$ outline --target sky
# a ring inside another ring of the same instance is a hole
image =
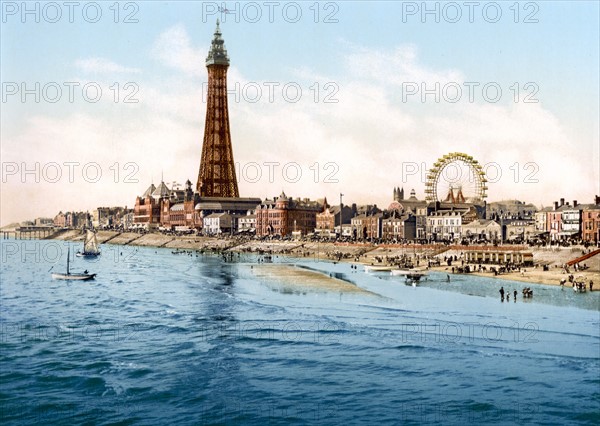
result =
[[[589,204],[600,193],[599,102],[599,2],[592,2],[258,2],[7,2],[2,2],[0,66],[2,86],[0,143],[2,169],[0,219],[2,225],[38,217],[52,217],[60,211],[85,211],[101,206],[132,206],[149,185],[164,180],[168,186],[197,181],[206,113],[207,55],[218,18],[231,62],[228,74],[230,128],[241,197],[273,198],[283,191],[290,197],[323,198],[337,204],[341,192],[345,203],[389,205],[395,186],[414,191],[422,200],[428,170],[445,154],[462,151],[478,161],[488,180],[487,202],[513,198],[544,207],[561,198]],[[466,176],[463,168],[447,168],[442,185]]]

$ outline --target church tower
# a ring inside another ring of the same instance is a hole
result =
[[[234,163],[229,124],[227,93],[227,72],[229,65],[229,60],[220,29],[218,19],[210,50],[207,57],[206,62],[208,73],[208,95],[204,137],[200,167],[196,189],[201,197],[217,197],[238,198],[239,194]]]

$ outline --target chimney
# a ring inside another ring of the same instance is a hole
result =
[[[577,200],[573,200],[573,207],[577,207],[578,205],[578,204]]]
[[[560,206],[563,206],[565,204],[565,200],[564,198],[560,198]]]
[[[595,196],[595,203],[596,205],[600,204],[600,196]]]
[[[554,210],[557,210],[559,206],[559,204],[556,200],[554,203]]]

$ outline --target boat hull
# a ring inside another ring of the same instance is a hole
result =
[[[364,268],[366,272],[388,272],[392,270],[394,268],[390,266],[365,265]]]
[[[52,274],[52,278],[56,280],[66,280],[85,281],[92,280],[95,278],[96,274],[79,274],[75,273],[75,274],[53,273]]]
[[[95,253],[77,252],[76,255],[77,257],[90,258],[95,258],[99,256],[101,252]]]
[[[396,269],[398,270],[393,270],[391,271],[391,275],[396,276],[404,276],[408,280],[418,281],[419,280],[423,277],[428,276],[427,272],[416,270]]]

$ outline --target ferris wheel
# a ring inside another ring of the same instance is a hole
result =
[[[472,203],[477,204],[483,202],[487,195],[487,180],[484,172],[480,164],[472,156],[462,153],[449,153],[437,160],[428,172],[425,187],[426,200],[430,202],[463,203]]]

